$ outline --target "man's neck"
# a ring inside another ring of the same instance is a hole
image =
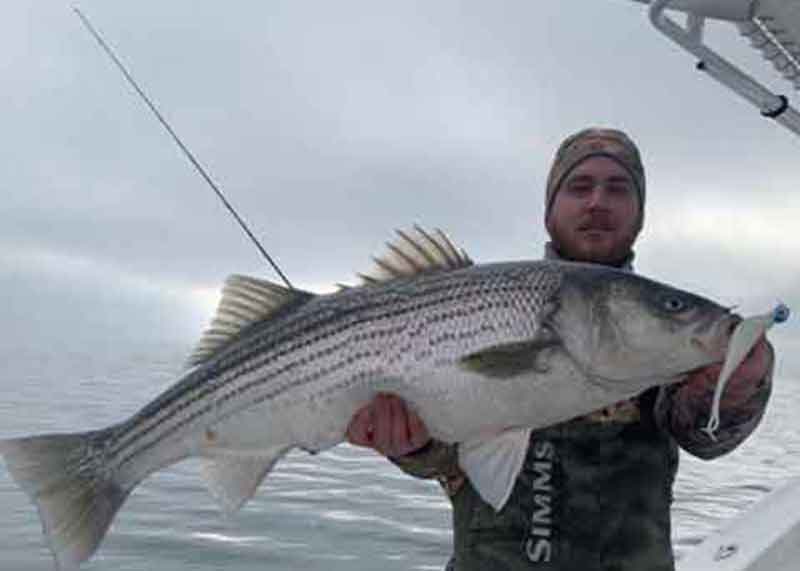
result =
[[[557,248],[552,242],[547,242],[545,245],[545,251],[544,258],[549,260],[568,261],[574,261],[576,260],[571,260],[567,257],[562,255]],[[621,262],[613,264],[601,264],[627,271],[634,272],[633,263],[635,255],[632,250]]]

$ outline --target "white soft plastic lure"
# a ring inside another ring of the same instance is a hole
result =
[[[721,398],[725,388],[732,374],[739,366],[758,341],[774,324],[784,322],[789,318],[790,310],[785,304],[779,304],[776,308],[767,313],[744,319],[737,327],[732,336],[715,391],[711,414],[707,425],[703,430],[709,435],[712,440],[716,440],[716,435],[720,422],[719,413]]]

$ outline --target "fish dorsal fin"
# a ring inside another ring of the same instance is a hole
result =
[[[359,275],[365,285],[379,283],[402,277],[408,277],[427,272],[441,270],[453,270],[472,266],[473,262],[464,250],[455,246],[451,240],[439,229],[429,232],[416,225],[412,231],[395,230],[399,238],[386,244],[388,251],[380,257],[374,257],[375,267],[368,273]]]
[[[304,291],[289,289],[271,282],[247,276],[234,274],[227,278],[222,291],[222,295],[216,314],[209,327],[203,335],[187,362],[187,368],[201,364],[221,348],[230,342],[245,329],[257,322],[268,319],[280,309],[293,302],[303,302],[312,298],[313,294]]]

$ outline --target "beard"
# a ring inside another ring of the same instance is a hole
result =
[[[631,255],[633,245],[641,228],[641,219],[630,222],[621,223],[616,221],[607,213],[601,211],[586,214],[577,221],[561,221],[554,219],[547,220],[547,228],[554,248],[562,258],[569,261],[595,263],[618,267],[624,265]]]

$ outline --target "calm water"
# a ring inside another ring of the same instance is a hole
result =
[[[98,554],[82,568],[87,570],[234,571],[289,568],[308,570],[440,570],[449,555],[449,505],[434,483],[415,481],[372,453],[342,445],[330,452],[314,457],[299,452],[282,461],[243,510],[229,520],[221,516],[204,488],[196,462],[190,461],[156,474],[137,489],[124,506]],[[172,382],[189,347],[148,347],[120,349],[109,344],[96,353],[0,348],[4,371],[0,380],[0,437],[40,432],[96,428],[120,420]],[[800,403],[800,383],[779,379],[767,418],[753,438],[731,456],[707,464],[684,456],[674,511],[676,545],[679,557],[730,517],[736,515],[790,477],[800,475],[800,437],[795,419]],[[51,557],[42,541],[38,519],[26,496],[12,483],[4,468],[0,468],[0,570],[41,571],[53,569]]]

